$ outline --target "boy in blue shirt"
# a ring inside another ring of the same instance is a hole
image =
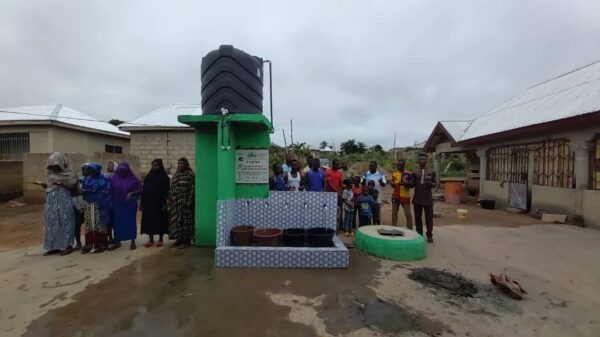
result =
[[[373,207],[376,203],[376,201],[369,193],[369,186],[364,187],[362,193],[358,198],[359,212],[358,210],[359,216],[359,227],[364,226],[371,225],[372,213]]]

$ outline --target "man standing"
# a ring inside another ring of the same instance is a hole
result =
[[[352,181],[354,180],[355,173],[352,169],[348,167],[348,163],[347,160],[343,160],[341,163],[341,170],[343,174],[343,178],[344,180],[349,179]]]
[[[381,224],[381,212],[380,212],[382,204],[382,197],[383,193],[381,192],[381,188],[386,186],[386,180],[384,175],[377,170],[377,162],[372,160],[369,166],[369,171],[364,174],[363,177],[366,185],[368,185],[368,181],[374,181],[375,185],[374,189],[375,188],[378,192],[378,196],[376,201],[377,203],[377,207],[379,211],[373,214],[373,224],[377,225]]]
[[[307,157],[306,166],[302,171],[302,172],[304,175],[309,172],[312,168],[313,160],[313,155],[310,155]]]
[[[339,159],[333,159],[332,163],[332,167],[326,171],[325,176],[326,183],[325,192],[340,192],[342,188],[343,181],[343,177],[342,172],[340,169]]]
[[[392,225],[397,227],[399,208],[402,207],[406,220],[407,229],[413,229],[412,217],[411,206],[410,208],[411,197],[409,188],[412,183],[412,172],[405,170],[405,161],[401,159],[396,162],[396,169],[392,174],[392,180],[391,185],[393,189],[392,198]]]
[[[435,172],[427,167],[428,158],[426,154],[420,154],[418,157],[418,165],[419,167],[413,175],[415,190],[413,198],[413,202],[415,214],[415,221],[416,231],[421,235],[423,235],[422,213],[425,212],[427,243],[433,243],[433,202],[432,189],[437,184]]]
[[[292,153],[288,152],[285,155],[285,162],[282,166],[283,174],[285,177],[291,170],[291,163],[293,158]]]
[[[314,192],[323,192],[325,184],[324,173],[320,169],[320,161],[317,159],[313,159],[311,169],[306,173],[305,177],[305,181],[304,185],[307,191]]]

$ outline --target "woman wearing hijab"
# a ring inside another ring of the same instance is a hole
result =
[[[186,158],[181,158],[178,162],[177,170],[171,182],[171,186],[167,200],[169,223],[169,238],[177,240],[171,246],[172,248],[177,247],[181,249],[189,247],[194,236],[194,188],[195,176]]]
[[[103,176],[101,172],[102,168],[101,164],[95,163],[89,163],[87,166],[87,173],[82,182],[82,191],[83,197],[86,202],[84,214],[85,234],[85,245],[82,249],[82,254],[90,253],[101,253],[107,248],[108,242],[108,229],[107,225],[110,221],[111,199],[111,184],[110,180]]]
[[[163,247],[163,238],[164,234],[168,233],[168,221],[166,209],[166,202],[170,187],[170,180],[164,168],[162,159],[155,159],[151,165],[151,169],[144,179],[143,184],[143,189],[140,206],[142,214],[141,225],[141,234],[149,234],[149,240],[144,246],[148,248],[154,246],[154,234],[159,236],[156,247]]]
[[[45,227],[44,242],[45,256],[60,253],[60,255],[65,255],[70,254],[73,250],[72,245],[74,238],[75,215],[71,191],[76,187],[78,182],[75,174],[68,167],[68,163],[63,153],[54,152],[50,156],[47,162],[47,166],[48,174],[46,183],[37,182],[46,190],[46,201],[44,211],[44,223]]]
[[[130,249],[133,250],[137,248],[135,242],[137,229],[136,222],[137,207],[138,209],[137,198],[142,190],[141,183],[131,170],[129,165],[125,162],[121,162],[118,166],[115,173],[111,179],[112,197],[112,223],[114,234],[114,238],[113,243],[109,246],[109,250],[113,250],[121,246],[121,241],[131,240]]]

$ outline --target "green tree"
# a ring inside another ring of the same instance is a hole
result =
[[[372,152],[383,152],[383,149],[381,145],[377,144],[369,148],[369,151]]]
[[[356,152],[361,153],[365,153],[367,151],[367,147],[365,143],[363,142],[358,142],[356,145]]]
[[[319,147],[321,150],[327,147],[328,147],[328,142],[324,140],[322,142],[321,140]]]
[[[345,154],[349,154],[356,153],[358,152],[358,148],[355,139],[350,139],[340,144],[340,151]]]

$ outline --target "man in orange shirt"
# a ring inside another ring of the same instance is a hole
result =
[[[406,219],[407,228],[412,230],[413,226],[411,210],[410,204],[411,202],[410,188],[412,176],[411,172],[405,169],[405,161],[401,159],[396,162],[396,169],[392,174],[392,180],[391,184],[393,188],[392,201],[392,225],[397,227],[399,208],[402,206]]]
[[[326,171],[325,176],[326,183],[325,192],[340,192],[342,188],[343,182],[343,175],[340,169],[340,164],[338,159],[333,159],[332,163],[332,167]]]

